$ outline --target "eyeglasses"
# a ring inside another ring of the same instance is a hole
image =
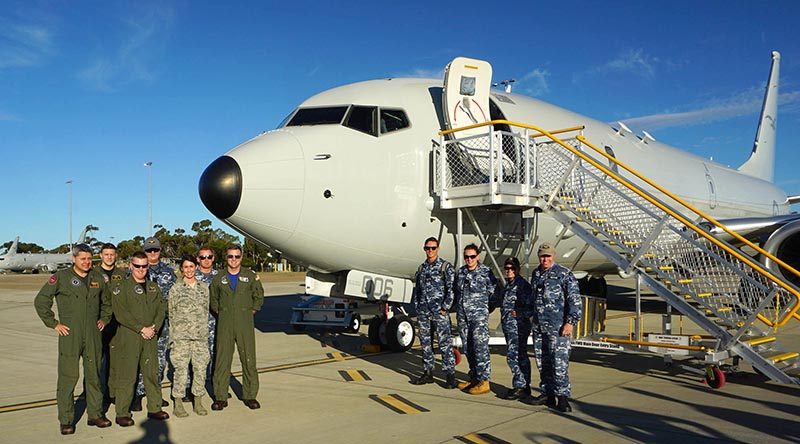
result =
[[[226,256],[228,257],[226,258],[231,259],[239,259],[243,256],[239,255],[232,255],[230,254]]]
[[[511,266],[507,266],[503,268],[507,271],[511,270],[515,270],[515,267]]]
[[[473,260],[477,258],[479,256],[477,255],[464,255],[464,259]]]
[[[160,249],[146,249],[145,252],[147,253],[151,253],[160,252]]]
[[[439,248],[436,246],[425,246],[422,248],[426,251],[434,251]]]
[[[203,260],[209,260],[214,258],[214,256],[213,255],[210,255],[206,256],[198,256],[198,259]]]
[[[143,269],[144,269],[148,267],[150,265],[146,264],[141,264],[143,265],[133,263],[131,264],[134,268]]]

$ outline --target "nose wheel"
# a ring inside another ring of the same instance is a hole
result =
[[[391,350],[395,352],[404,352],[410,349],[413,344],[415,337],[415,329],[412,323],[408,317],[404,315],[397,315],[387,320],[387,316],[382,314],[372,318],[369,324],[368,335],[370,344],[379,345],[383,348]]]

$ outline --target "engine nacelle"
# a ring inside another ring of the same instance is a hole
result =
[[[797,270],[800,269],[800,221],[796,221],[785,225],[774,231],[768,238],[763,247],[768,252]],[[762,263],[768,268],[796,286],[800,287],[800,277],[782,269],[778,264],[771,260],[762,256]]]

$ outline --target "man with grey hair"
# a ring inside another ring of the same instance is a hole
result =
[[[103,428],[111,426],[111,422],[103,414],[103,398],[99,380],[99,365],[101,353],[101,333],[109,319],[100,319],[101,305],[101,295],[105,285],[104,280],[95,273],[90,273],[92,262],[92,250],[86,244],[78,244],[73,248],[72,257],[73,267],[54,273],[35,297],[34,304],[37,314],[46,326],[54,330],[59,335],[59,345],[57,395],[58,415],[61,435],[73,434],[75,430],[74,422],[74,389],[78,381],[80,359],[82,358],[86,390],[88,425]],[[58,319],[52,309],[54,298],[58,307]]]

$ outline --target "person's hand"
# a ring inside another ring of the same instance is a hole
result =
[[[141,336],[145,339],[148,340],[152,339],[155,335],[155,330],[154,326],[149,326],[147,327],[143,327],[141,331],[140,332]]]
[[[566,323],[562,326],[561,331],[561,336],[568,337],[572,335],[573,328],[572,324]]]
[[[98,320],[97,322],[97,326],[99,331],[103,331],[103,328],[104,330],[106,324],[105,324],[103,320]]]
[[[253,308],[252,313],[254,316],[255,314],[257,311],[258,310],[254,310]]]
[[[447,314],[447,311],[444,309],[440,309],[439,312],[439,314],[443,316]]]
[[[515,310],[512,310],[511,312],[511,316],[515,318],[517,317],[517,314]]]
[[[69,327],[63,324],[59,323],[54,328],[54,329],[57,333],[60,336],[68,336],[70,331]]]

